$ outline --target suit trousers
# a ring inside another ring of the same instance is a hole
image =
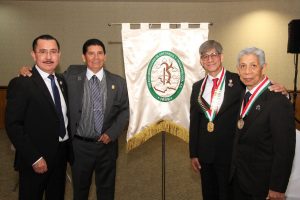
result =
[[[92,180],[93,172],[95,172],[95,180],[97,196],[97,200],[113,200],[114,198],[115,187],[116,165],[116,158],[112,154],[110,150],[110,144],[105,144],[101,142],[82,141],[75,137],[73,141],[74,158],[74,162],[72,166],[73,188],[73,200],[88,200],[89,192]]]
[[[200,171],[202,190],[203,200],[232,200],[232,188],[229,183],[230,164],[202,163],[200,161],[201,167]]]
[[[65,192],[66,173],[67,163],[67,155],[68,151],[67,142],[63,142],[59,144],[59,145],[55,161],[51,167],[48,162],[48,171],[42,174],[38,174],[34,172],[32,166],[21,166],[19,170],[19,200],[42,200],[44,195],[46,200],[63,200]]]
[[[235,174],[232,181],[233,189],[233,200],[266,200],[267,194],[261,195],[256,195],[250,194],[245,191],[241,188],[236,175]]]

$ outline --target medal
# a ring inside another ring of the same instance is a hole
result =
[[[225,82],[225,73],[226,71],[223,67],[222,70],[220,78],[216,85],[217,86],[211,98],[211,101],[209,106],[207,106],[207,103],[202,101],[202,97],[205,87],[208,76],[207,74],[203,81],[201,86],[200,91],[198,98],[198,102],[203,112],[208,120],[207,127],[207,131],[211,133],[212,132],[214,131],[214,125],[213,121],[221,106],[222,102],[222,96],[224,95],[224,91],[225,87],[224,88]]]
[[[243,119],[239,119],[237,123],[237,125],[238,129],[242,129],[244,126],[244,120]]]
[[[207,131],[209,132],[213,132],[214,130],[214,123],[211,121],[209,121],[207,125]]]

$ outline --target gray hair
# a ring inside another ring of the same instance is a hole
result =
[[[222,54],[223,50],[223,49],[222,45],[218,42],[214,40],[208,40],[203,43],[201,45],[199,49],[200,56],[201,55],[202,55],[209,51],[209,50],[214,49],[216,50],[218,54]]]
[[[237,58],[237,66],[239,66],[240,59],[245,55],[253,54],[253,55],[257,56],[257,57],[259,61],[260,66],[262,67],[265,63],[265,54],[263,50],[255,47],[249,47],[251,48],[246,48],[240,51]]]

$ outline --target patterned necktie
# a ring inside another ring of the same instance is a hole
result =
[[[247,104],[251,95],[251,94],[248,90],[248,93],[247,91],[244,97],[244,101],[243,106],[244,108]]]
[[[52,74],[47,77],[51,80],[51,84],[54,100],[55,104],[59,119],[60,123],[60,127],[59,136],[63,139],[66,133],[65,125],[62,110],[60,96],[59,91],[55,83],[55,78]]]
[[[212,78],[213,84],[213,86],[211,92],[211,103],[213,98],[216,88],[217,90],[217,86],[218,78],[214,78],[213,80]]]
[[[91,88],[93,106],[94,118],[94,125],[96,133],[100,135],[102,131],[103,122],[104,116],[103,108],[102,99],[100,92],[100,87],[99,80],[96,75],[93,75],[92,77],[90,86]]]

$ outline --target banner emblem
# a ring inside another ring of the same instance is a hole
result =
[[[177,55],[172,52],[168,51],[161,51],[154,56],[151,60],[148,66],[147,71],[146,77],[147,82],[147,86],[152,96],[159,101],[164,102],[168,102],[174,100],[181,92],[184,85],[185,79],[185,75],[184,68],[182,62]]]

